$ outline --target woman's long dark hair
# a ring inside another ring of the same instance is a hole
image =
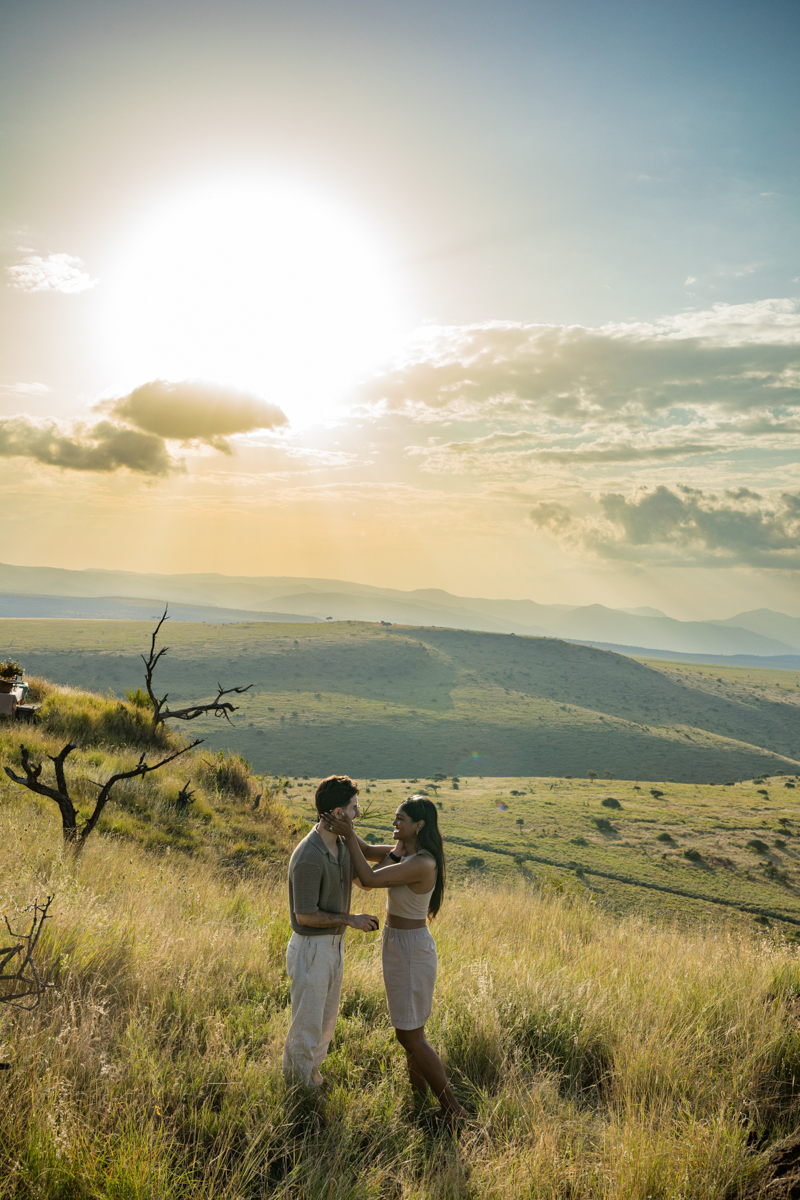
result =
[[[435,859],[437,867],[436,882],[429,903],[428,913],[431,919],[435,917],[441,906],[446,879],[445,856],[442,839],[438,826],[438,816],[436,806],[424,796],[413,795],[399,805],[412,821],[423,821],[424,825],[416,835],[417,849],[428,851]]]

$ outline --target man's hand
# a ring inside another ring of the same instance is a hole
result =
[[[369,914],[350,914],[347,921],[350,926],[363,932],[376,932],[379,928],[379,921],[377,917]]]
[[[341,818],[337,818],[332,811],[321,815],[320,819],[325,829],[333,833],[337,836],[346,837],[354,832],[353,823],[345,813]]]

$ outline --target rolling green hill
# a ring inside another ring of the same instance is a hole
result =
[[[229,625],[167,624],[163,640],[171,649],[158,668],[157,687],[177,702],[212,695],[214,686],[253,683],[232,726],[207,718],[192,725],[214,747],[226,746],[247,756],[257,770],[319,775],[338,769],[360,777],[398,777],[443,772],[490,776],[582,776],[591,770],[624,778],[719,782],[800,768],[800,690],[797,674],[648,663],[555,639],[349,622],[310,625],[262,623]],[[153,626],[140,622],[5,620],[0,625],[4,650],[22,659],[28,673],[45,675],[58,683],[121,694],[143,682],[140,652],[147,649]]]
[[[784,929],[800,937],[800,811],[798,777],[775,776],[726,786],[682,783],[637,784],[630,781],[524,778],[492,779],[460,776],[437,781],[410,777],[362,782],[360,836],[375,843],[391,842],[391,821],[395,808],[411,792],[422,791],[438,803],[452,879],[493,880],[505,883],[551,875],[587,888],[605,906],[620,912],[635,910],[661,916],[668,912],[707,917],[745,913],[751,919],[786,922]],[[292,780],[283,800],[295,822],[314,820],[313,780]]]

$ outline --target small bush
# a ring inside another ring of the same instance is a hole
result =
[[[251,764],[237,753],[230,753],[221,748],[211,759],[203,759],[201,774],[206,782],[220,792],[238,799],[249,799],[252,791]]]
[[[676,844],[674,838],[667,832],[665,831],[657,835],[656,840],[663,843],[672,844]]]
[[[596,826],[599,831],[605,833],[615,833],[616,829],[608,819],[603,817],[595,817],[593,819]]]
[[[179,745],[179,739],[163,726],[154,728],[146,710],[119,701],[114,698],[65,688],[50,689],[39,713],[39,723],[45,735],[74,742],[84,748],[97,745],[127,748],[146,749],[150,747],[167,748]]]
[[[761,854],[765,854],[769,853],[769,848],[766,843],[759,839],[752,839],[746,843],[746,848],[747,848]]]
[[[601,806],[611,809],[622,810],[622,805],[615,797],[607,797],[601,801]]]
[[[702,854],[695,847],[689,847],[684,849],[683,854],[685,858],[693,862],[699,862],[703,861]]]
[[[55,691],[55,685],[48,680],[41,677],[28,677],[27,682],[29,687],[28,702],[32,704],[43,704],[46,699]]]

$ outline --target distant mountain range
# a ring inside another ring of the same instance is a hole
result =
[[[0,565],[0,617],[55,617],[153,620],[168,600],[173,620],[214,622],[355,620],[538,636],[647,651],[719,657],[797,658],[800,653],[800,618],[761,608],[724,619],[694,622],[676,620],[653,608],[613,609],[597,604],[582,606],[540,604],[530,600],[504,600],[456,596],[440,589],[397,590],[328,579],[296,577],[254,577],[213,574],[158,574],[96,570],[77,570]]]

